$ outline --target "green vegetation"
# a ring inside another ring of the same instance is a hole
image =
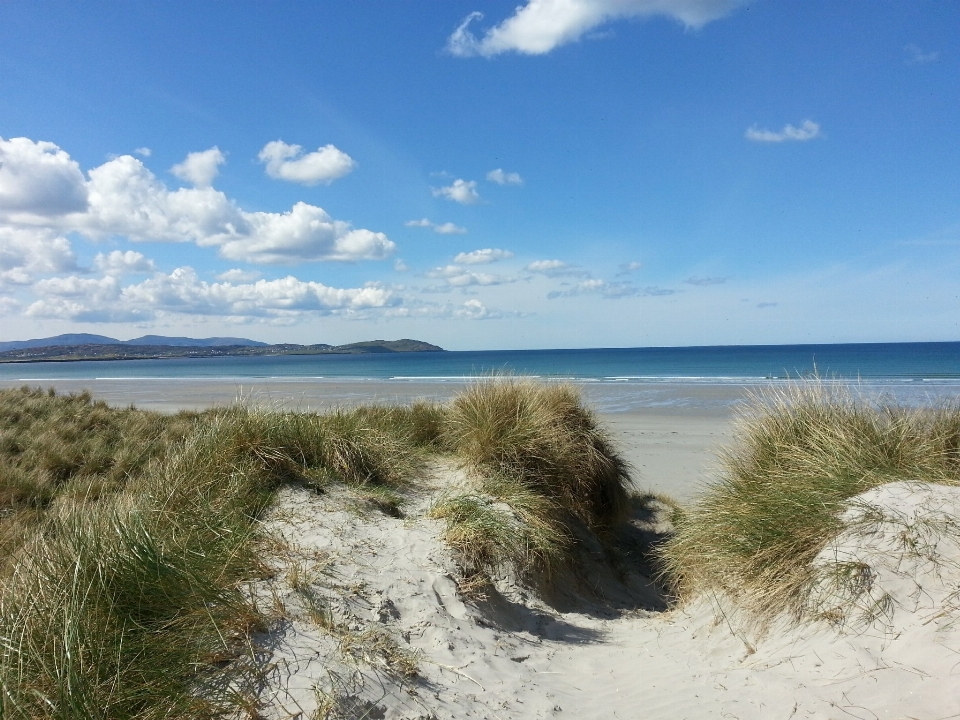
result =
[[[576,530],[605,533],[625,517],[627,471],[573,389],[494,381],[472,388],[448,407],[419,402],[407,407],[366,407],[320,415],[259,410],[243,407],[167,416],[131,409],[113,409],[85,394],[61,396],[29,388],[0,391],[0,718],[166,718],[253,714],[259,675],[251,635],[271,622],[253,602],[244,584],[264,574],[258,519],[281,483],[298,483],[320,490],[334,482],[348,485],[359,498],[388,513],[399,514],[405,488],[427,457],[453,454],[477,476],[476,489],[447,495],[434,511],[447,522],[447,537],[472,574],[508,562],[522,571],[553,566],[570,556]],[[417,663],[385,633],[337,633],[346,654],[375,657],[401,675],[414,676]]]
[[[841,530],[840,515],[846,501],[870,488],[896,480],[920,480],[953,485],[960,483],[960,405],[915,411],[887,405],[875,407],[856,400],[844,391],[819,384],[803,384],[757,399],[741,420],[737,442],[722,455],[723,475],[696,504],[677,517],[676,532],[661,552],[666,574],[682,600],[710,592],[729,597],[763,621],[785,611],[799,619],[809,614],[809,595],[814,579],[812,560]]]
[[[508,562],[523,574],[536,570],[548,572],[560,562],[569,559],[573,541],[581,527],[602,536],[624,520],[629,509],[628,492],[629,477],[626,463],[612,450],[610,442],[573,387],[566,385],[545,385],[513,380],[495,379],[472,386],[452,401],[446,427],[446,443],[476,475],[476,487],[444,498],[434,509],[434,516],[447,520],[447,541],[459,551],[469,572],[482,573]]]
[[[5,551],[0,560],[0,718],[117,718],[206,717],[247,706],[255,677],[248,635],[265,621],[242,591],[242,582],[259,574],[256,520],[280,482],[293,481],[322,485],[336,480],[364,488],[395,488],[406,482],[419,452],[403,438],[372,426],[358,413],[343,412],[322,416],[261,412],[241,407],[195,415],[162,416],[134,410],[113,410],[85,395],[62,397],[24,389],[0,392],[0,523]]]

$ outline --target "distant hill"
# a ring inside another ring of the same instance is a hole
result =
[[[190,347],[237,346],[267,346],[267,343],[240,338],[220,337],[195,339],[183,337],[170,337],[155,335],[149,335],[125,341],[101,335],[78,333],[76,334],[64,334],[52,337],[18,341],[0,342],[0,352],[25,349],[60,346],[103,345],[169,346]]]
[[[0,352],[6,351],[41,347],[86,345],[91,344],[108,345],[119,344],[121,341],[106,336],[82,333],[76,334],[64,334],[52,337],[19,341],[12,341],[0,342]]]
[[[135,340],[122,342],[107,338],[108,342],[101,342],[57,345],[39,345],[0,350],[0,362],[22,362],[135,359],[194,358],[234,356],[256,356],[430,352],[444,352],[443,348],[423,341],[408,339],[392,341],[380,340],[366,341],[337,346],[322,344],[311,345],[285,344],[272,345],[243,339],[233,344],[221,344],[234,338],[212,338],[204,340],[194,340],[187,338],[167,338],[160,336],[146,336]],[[63,337],[99,337],[79,335]]]
[[[154,335],[147,335],[142,337],[120,342],[125,345],[139,345],[193,347],[240,346],[267,347],[268,343],[241,338],[227,337],[218,337],[199,339],[183,337],[170,337]]]

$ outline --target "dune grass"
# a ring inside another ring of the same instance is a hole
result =
[[[434,515],[447,521],[446,539],[462,555],[467,569],[480,574],[506,562],[520,572],[545,571],[546,575],[559,563],[570,560],[574,537],[580,527],[602,536],[623,521],[628,511],[629,470],[574,388],[568,385],[548,385],[506,378],[495,378],[473,385],[453,400],[448,412],[444,443],[476,475],[477,490],[444,497],[434,509]]]
[[[281,482],[305,482],[318,488],[333,481],[381,491],[403,486],[419,459],[413,431],[391,432],[386,421],[376,428],[362,412],[340,412],[322,416],[235,408],[192,415],[163,416],[140,411],[111,409],[85,395],[60,396],[35,390],[0,391],[0,519],[5,551],[0,558],[0,718],[134,718],[205,717],[251,709],[256,672],[248,639],[266,621],[241,587],[261,571],[257,555],[258,517]]]
[[[711,592],[733,599],[756,619],[768,620],[785,611],[797,619],[810,615],[808,600],[814,579],[813,559],[842,530],[840,516],[846,501],[870,488],[896,480],[917,480],[948,484],[960,484],[960,404],[916,411],[891,405],[875,406],[856,399],[848,391],[819,382],[806,382],[758,397],[740,419],[735,443],[721,455],[721,475],[696,504],[678,516],[675,534],[660,551],[666,575],[682,600]]]

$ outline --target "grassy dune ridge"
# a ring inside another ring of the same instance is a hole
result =
[[[203,717],[252,708],[257,671],[250,635],[271,621],[243,592],[243,583],[265,572],[258,559],[259,517],[280,483],[299,483],[321,490],[330,483],[344,483],[371,506],[398,514],[403,490],[429,455],[451,455],[478,471],[483,490],[511,515],[523,553],[492,552],[473,531],[474,516],[446,515],[449,540],[473,573],[510,561],[522,573],[533,565],[532,546],[559,563],[572,550],[567,526],[575,520],[599,532],[620,520],[626,500],[626,470],[572,390],[504,381],[480,385],[449,407],[418,403],[405,407],[368,407],[317,414],[257,410],[244,406],[171,416],[109,407],[85,394],[62,396],[27,388],[0,392],[0,600],[0,717],[101,718]],[[513,539],[500,535],[503,548]]]
[[[755,398],[741,415],[733,444],[720,453],[721,475],[692,507],[680,514],[673,537],[661,548],[664,576],[682,600],[709,593],[726,595],[761,623],[785,612],[797,619],[817,618],[819,609],[809,595],[816,581],[813,559],[843,530],[841,515],[849,500],[869,489],[900,480],[960,485],[960,403],[916,409],[863,402],[843,388],[814,381],[791,385]],[[851,596],[861,578],[850,575]]]
[[[465,391],[448,405],[417,403],[403,407],[363,407],[318,415],[243,407],[166,416],[130,408],[113,409],[85,394],[63,396],[28,388],[0,391],[0,718],[139,718],[256,716],[256,687],[263,680],[251,636],[277,619],[246,592],[247,583],[272,572],[261,561],[265,544],[259,519],[283,483],[294,483],[324,492],[332,483],[344,486],[369,509],[399,515],[426,462],[442,458],[465,469],[465,483],[442,489],[430,512],[444,523],[444,538],[462,565],[461,592],[480,589],[498,567],[511,566],[518,576],[549,581],[553,569],[576,562],[584,532],[603,544],[620,530],[641,501],[630,486],[629,469],[598,422],[572,387],[493,378]],[[960,405],[918,411],[863,403],[836,389],[808,383],[757,399],[743,415],[735,443],[722,454],[723,474],[693,506],[674,512],[675,534],[658,550],[664,581],[680,600],[722,592],[761,620],[786,611],[799,618],[817,615],[810,602],[814,557],[842,529],[840,515],[847,500],[872,487],[903,479],[960,485]]]

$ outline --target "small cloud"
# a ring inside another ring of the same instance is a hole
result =
[[[209,187],[214,179],[219,173],[219,166],[226,162],[226,156],[215,146],[207,150],[189,153],[183,162],[173,166],[169,171],[179,179],[201,188]]]
[[[768,308],[777,306],[780,303],[774,302],[761,302],[757,303],[756,307],[760,309]]]
[[[479,203],[481,199],[479,194],[476,189],[477,185],[476,181],[468,181],[461,179],[456,179],[451,185],[444,187],[432,189],[434,197],[442,197],[463,204],[475,204]]]
[[[316,151],[304,154],[301,145],[286,144],[279,139],[266,144],[257,156],[260,162],[266,164],[266,174],[272,178],[308,185],[320,183],[329,184],[353,171],[357,166],[356,162],[347,154],[331,144],[321,147]]]
[[[434,223],[427,218],[423,218],[419,220],[411,220],[406,222],[404,226],[411,227],[433,228],[434,232],[445,235],[460,234],[467,234],[467,229],[450,222],[439,224]]]
[[[938,60],[940,56],[940,51],[924,51],[915,44],[909,44],[904,47],[904,51],[907,57],[905,62],[908,64],[921,64],[934,62]]]
[[[258,271],[253,270],[231,269],[217,275],[217,279],[226,282],[246,283],[255,281],[261,278],[262,274]]]
[[[460,253],[454,258],[454,262],[462,264],[488,264],[503,259],[512,258],[515,254],[507,250],[488,248],[473,251],[466,253]]]
[[[445,235],[458,234],[466,234],[467,232],[466,228],[458,226],[451,222],[448,222],[434,226],[434,232]]]
[[[708,277],[692,276],[684,281],[684,282],[691,285],[700,286],[705,286],[721,284],[725,283],[727,279],[726,277]]]
[[[590,273],[572,266],[562,261],[553,259],[554,260],[540,260],[529,263],[524,269],[529,272],[542,275],[549,277],[572,276],[577,277],[588,277]]]
[[[133,251],[124,251],[115,250],[108,254],[98,253],[94,259],[94,265],[103,275],[115,276],[131,274],[156,272],[156,268],[153,261],[147,258],[143,254]]]
[[[461,307],[454,312],[455,316],[467,319],[477,320],[494,319],[503,317],[502,313],[497,311],[488,309],[482,302],[476,299],[472,299],[463,303]]]
[[[521,176],[515,172],[506,172],[499,168],[498,168],[487,173],[486,179],[491,182],[502,185],[519,185],[523,183]]]
[[[664,16],[677,20],[687,27],[697,29],[724,16],[741,4],[745,0],[530,0],[525,4],[517,7],[510,17],[476,35],[471,26],[483,19],[483,13],[475,11],[467,15],[447,40],[446,52],[459,57],[481,56],[488,57],[507,52],[513,52],[531,55],[543,55],[557,48],[604,31],[607,23],[632,19]]]
[[[151,149],[147,147],[141,147],[134,149],[133,153],[144,157],[150,157],[152,153]]]
[[[799,127],[790,124],[786,125],[779,131],[773,131],[765,129],[760,129],[755,125],[747,129],[744,136],[753,142],[776,143],[788,141],[797,141],[801,142],[811,140],[822,136],[820,124],[808,119],[802,122]]]
[[[394,262],[394,270],[398,272],[407,272],[409,269],[408,265],[401,259],[397,258]]]
[[[633,262],[623,263],[619,265],[619,271],[616,276],[622,276],[631,274],[637,271],[642,268],[642,263],[634,261]]]

